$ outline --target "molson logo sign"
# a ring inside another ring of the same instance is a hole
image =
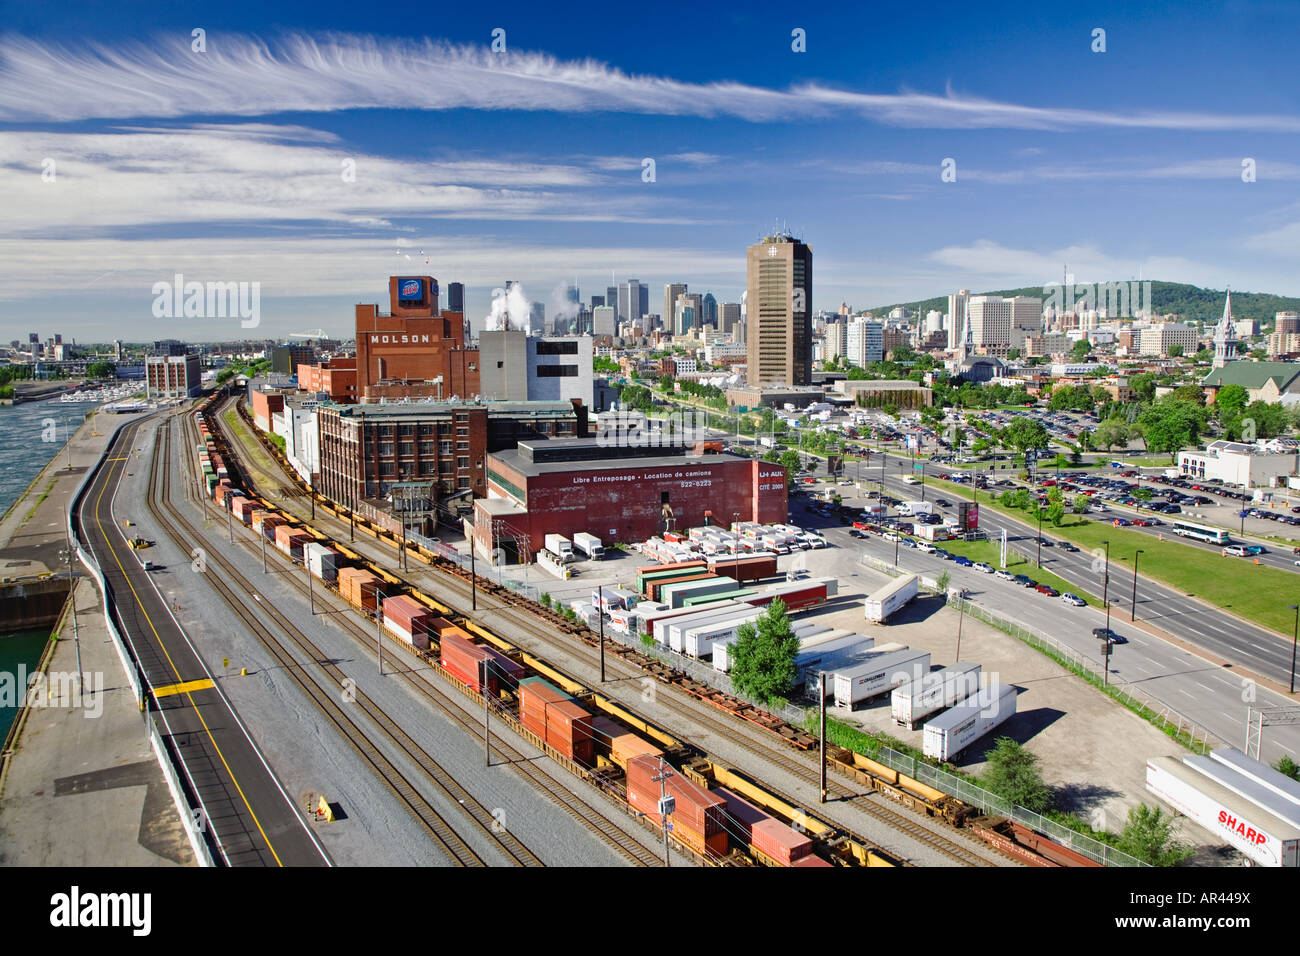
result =
[[[422,284],[420,280],[416,279],[405,279],[400,281],[399,286],[399,297],[402,299],[418,299],[422,298]]]

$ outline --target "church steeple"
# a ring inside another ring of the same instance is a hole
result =
[[[1215,329],[1213,339],[1215,350],[1213,367],[1220,368],[1228,362],[1236,359],[1237,340],[1231,314],[1230,289],[1225,291],[1225,303],[1223,315]]]

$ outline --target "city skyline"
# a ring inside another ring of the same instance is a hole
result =
[[[753,11],[724,17],[709,37],[665,29],[673,10],[592,16],[590,24],[559,28],[540,11],[505,9],[493,23],[453,10],[433,21],[400,4],[392,9],[404,28],[377,34],[366,12],[335,4],[279,8],[276,21],[249,3],[198,13],[145,2],[131,24],[92,6],[51,22],[36,3],[6,6],[10,32],[0,38],[0,182],[7,202],[0,243],[0,342],[52,327],[79,341],[276,338],[315,327],[345,337],[355,304],[380,302],[388,275],[414,273],[466,284],[466,313],[477,332],[506,274],[547,307],[570,281],[589,295],[638,277],[652,297],[671,282],[735,303],[745,286],[744,248],[785,226],[819,251],[811,311],[855,307],[1057,282],[1066,263],[1082,283],[1143,278],[1290,295],[1300,292],[1291,264],[1300,248],[1294,191],[1300,165],[1290,161],[1300,122],[1281,72],[1296,11],[1207,8],[1193,27],[1160,6],[1060,14],[947,6],[923,25],[896,13]],[[260,283],[259,325],[220,331],[209,318],[155,318],[152,288],[178,274],[202,282]],[[984,69],[992,39],[1013,52],[996,72]],[[1095,52],[1094,29],[1105,29],[1106,52]]]

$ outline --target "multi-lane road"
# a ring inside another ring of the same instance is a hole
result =
[[[214,859],[226,865],[251,866],[329,865],[329,858],[245,729],[183,628],[178,624],[128,540],[135,535],[116,507],[118,488],[127,472],[149,467],[149,458],[138,451],[143,429],[156,427],[157,419],[149,416],[124,427],[114,440],[77,505],[76,516],[81,540],[103,572],[114,619],[142,673],[151,707],[156,710],[166,742],[181,763],[183,784]]]
[[[1133,583],[1131,569],[1110,567],[1111,626],[1129,642],[1114,649],[1110,668],[1114,679],[1165,705],[1231,745],[1244,745],[1247,708],[1289,703],[1287,697],[1257,685],[1241,671],[1247,669],[1277,681],[1285,687],[1290,678],[1291,644],[1277,635],[1243,621],[1167,587],[1139,577],[1136,594],[1137,618],[1193,647],[1190,651],[1129,623]],[[1090,631],[1105,624],[1105,613],[1093,607],[1074,608],[1034,591],[912,549],[900,549],[899,568],[932,577],[948,571],[955,586],[965,587],[975,602],[1065,644],[1101,666],[1100,646]],[[806,510],[807,497],[792,497],[792,511],[798,524],[821,528],[839,545],[893,563],[896,545],[873,535],[858,543],[836,519],[821,518]],[[1094,569],[1095,556],[1085,551],[1073,553],[1054,547],[1043,549],[1043,567],[1089,593],[1101,596],[1104,567]],[[1034,559],[1038,528],[985,508],[981,510],[981,524],[994,540],[1005,526],[1010,547]],[[1272,761],[1285,754],[1300,761],[1300,727],[1268,729],[1262,754]],[[904,501],[919,498],[919,488],[901,481],[910,471],[910,461],[892,457],[886,471],[886,492]],[[873,467],[869,481],[864,473],[862,488],[875,487],[881,471]],[[1234,663],[1227,667],[1210,662],[1211,655]],[[956,505],[956,498],[946,490],[938,495]],[[936,493],[932,485],[926,496],[933,502]]]

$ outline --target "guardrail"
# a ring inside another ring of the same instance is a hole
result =
[[[114,623],[113,612],[115,601],[99,566],[90,553],[84,548],[79,524],[75,518],[79,504],[89,486],[104,465],[107,451],[117,439],[121,431],[134,422],[123,422],[111,435],[96,466],[88,470],[70,499],[66,517],[70,540],[75,542],[78,559],[92,576],[98,587],[104,612],[106,626],[140,710],[145,713],[150,741],[198,865],[202,867],[216,866],[202,835],[197,829],[194,812],[185,796],[173,758],[166,747],[153,717],[147,710],[145,695],[146,680],[134,654],[128,650],[127,642]]]

